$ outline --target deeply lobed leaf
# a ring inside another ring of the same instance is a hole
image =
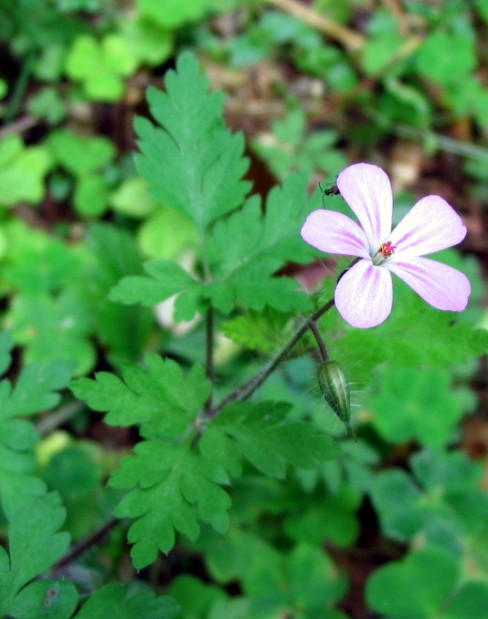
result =
[[[175,540],[175,530],[184,534],[191,540],[195,540],[200,532],[199,520],[209,523],[219,532],[223,532],[228,526],[227,510],[230,506],[230,497],[216,482],[222,480],[221,468],[193,453],[186,445],[170,445],[166,442],[153,440],[141,443],[135,447],[135,454],[124,459],[120,467],[113,475],[110,484],[117,488],[133,488],[122,500],[114,513],[121,518],[129,517],[135,519],[135,523],[130,527],[128,537],[134,544],[131,553],[135,566],[139,569],[153,562],[156,558],[158,551],[167,552],[173,547]]]
[[[172,437],[178,436],[187,430],[188,426],[195,418],[210,393],[210,385],[201,366],[194,366],[185,377],[179,365],[171,359],[162,360],[158,355],[151,354],[146,357],[146,368],[133,365],[126,366],[122,373],[123,380],[111,373],[103,372],[97,374],[95,380],[83,378],[76,381],[70,386],[77,397],[86,401],[92,409],[108,413],[106,420],[108,424],[126,426],[137,424],[143,425],[146,435]]]
[[[240,205],[250,186],[248,182],[241,180],[248,167],[248,161],[243,157],[244,145],[242,135],[233,135],[224,125],[222,115],[223,100],[221,93],[208,93],[208,81],[201,73],[197,60],[191,54],[184,54],[179,57],[176,71],[168,72],[166,80],[166,93],[149,88],[148,97],[152,115],[162,128],[157,128],[144,118],[137,119],[136,126],[141,154],[135,156],[139,174],[148,181],[151,192],[162,203],[182,211],[188,215],[202,235],[211,222]]]

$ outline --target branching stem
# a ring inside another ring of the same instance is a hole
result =
[[[311,324],[316,322],[319,318],[334,306],[334,300],[331,299],[307,319],[304,320],[289,340],[261,370],[261,371],[228,396],[216,407],[208,411],[206,418],[208,420],[217,416],[225,407],[234,402],[240,402],[250,397],[277,367],[295,345],[309,328]]]

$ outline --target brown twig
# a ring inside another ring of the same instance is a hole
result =
[[[265,0],[269,3],[301,20],[305,23],[322,32],[331,38],[339,42],[351,51],[357,51],[361,49],[365,42],[364,37],[353,30],[336,23],[332,20],[324,15],[319,14],[313,9],[294,0]]]
[[[36,125],[39,121],[35,116],[27,115],[13,122],[6,125],[0,129],[0,140],[12,134],[18,133],[22,133],[30,129]]]
[[[102,541],[116,525],[120,524],[121,520],[112,517],[98,529],[84,539],[79,542],[72,547],[65,556],[58,561],[53,568],[55,571],[64,568],[82,555],[89,549]]]

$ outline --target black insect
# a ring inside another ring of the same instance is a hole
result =
[[[340,195],[340,191],[336,183],[333,183],[324,189],[322,186],[321,182],[319,182],[319,187],[322,192],[325,196]]]

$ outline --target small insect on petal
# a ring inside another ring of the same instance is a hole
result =
[[[344,373],[339,363],[333,360],[329,360],[321,363],[318,368],[317,375],[320,388],[325,399],[335,413],[344,424],[349,437],[353,436],[350,420],[351,412],[349,387]]]
[[[336,183],[332,183],[327,187],[323,188],[321,182],[319,184],[320,191],[321,190],[324,195],[324,196],[339,195],[340,195],[340,191]]]

